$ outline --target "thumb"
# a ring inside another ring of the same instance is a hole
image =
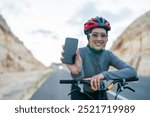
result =
[[[79,59],[80,61],[81,57],[79,52],[79,48],[76,52],[76,56],[78,60]]]
[[[82,63],[82,59],[79,52],[79,48],[76,52],[76,65],[81,67]]]

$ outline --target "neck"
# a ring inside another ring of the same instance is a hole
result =
[[[95,54],[99,54],[103,52],[104,50],[104,48],[99,50],[93,49],[95,48],[90,47],[89,43],[87,46],[90,50],[92,52]]]

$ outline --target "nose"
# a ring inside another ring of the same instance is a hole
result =
[[[103,40],[103,38],[99,35],[97,38],[97,40]]]

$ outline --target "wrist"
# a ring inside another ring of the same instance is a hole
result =
[[[75,70],[71,71],[72,74],[77,75],[81,73],[81,70],[79,69],[77,70]]]
[[[100,76],[100,78],[101,80],[105,80],[105,78],[103,74],[99,74]]]
[[[76,75],[77,75],[81,73],[82,66],[81,65],[76,67],[79,68],[73,73]]]
[[[72,74],[77,75],[81,72],[79,71],[75,71],[77,72],[71,72]]]

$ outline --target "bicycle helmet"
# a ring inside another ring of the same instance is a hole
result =
[[[84,26],[84,32],[87,36],[92,29],[97,27],[104,28],[106,31],[107,33],[110,29],[111,31],[110,23],[102,17],[95,17],[97,18],[92,18],[85,23]]]

